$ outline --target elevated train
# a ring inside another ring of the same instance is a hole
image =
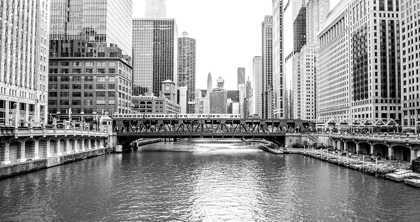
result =
[[[231,119],[240,120],[242,115],[238,114],[113,114],[111,118],[115,120],[122,119],[157,119],[155,120],[164,119],[216,119],[214,120],[221,119]]]

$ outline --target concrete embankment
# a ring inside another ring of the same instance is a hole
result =
[[[51,157],[37,160],[29,161],[18,163],[8,165],[0,166],[0,179],[1,179],[17,175],[39,170],[64,164],[81,160],[98,156],[106,154],[111,152],[111,148],[99,148],[101,149],[90,150],[82,152],[62,155],[63,156]]]
[[[404,182],[408,185],[420,188],[420,174],[415,173],[410,170],[401,169],[395,166],[391,162],[381,161],[378,165],[374,162],[368,161],[362,161],[359,159],[354,159],[349,157],[337,155],[317,150],[290,149],[289,149],[284,151],[284,154],[300,154],[308,156],[345,167],[360,171],[361,172],[377,176],[383,177],[390,180],[398,182]]]

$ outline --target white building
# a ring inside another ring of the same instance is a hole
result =
[[[273,95],[274,105],[273,109],[275,118],[285,118],[284,111],[284,76],[283,59],[284,55],[283,46],[283,0],[272,0],[273,18],[273,53],[273,87]]]
[[[262,80],[263,82],[262,69],[262,57],[260,56],[255,56],[253,60],[253,85],[254,83],[253,92],[253,107],[254,113],[249,113],[252,114],[257,114],[261,117],[262,116],[263,102],[262,98],[263,92],[263,85]]]
[[[0,106],[0,126],[26,126],[28,122],[43,123],[47,123],[47,108],[48,94],[47,96],[48,72],[49,67],[48,60],[49,44],[50,0],[12,1],[2,1],[0,3]]]

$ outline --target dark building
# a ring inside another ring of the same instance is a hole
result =
[[[239,102],[239,90],[228,90],[227,93],[227,99],[231,99],[233,103],[234,102]]]
[[[301,48],[306,44],[306,9],[305,7],[301,7],[297,16],[293,23],[294,41],[294,52],[300,52]]]

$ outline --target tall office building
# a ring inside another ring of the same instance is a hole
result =
[[[248,76],[248,78],[246,82],[246,90],[245,103],[244,108],[245,106],[245,118],[249,117],[252,113],[249,111],[253,109],[249,107],[252,105],[250,99],[252,95],[252,85],[251,81]],[[261,69],[260,70],[261,72]]]
[[[262,98],[263,92],[263,88],[262,61],[262,57],[260,56],[255,56],[253,59],[253,79],[254,87],[253,91],[254,99],[253,97],[254,107],[254,113],[252,114],[256,114],[260,117],[262,117],[263,102]]]
[[[156,96],[160,96],[161,92],[161,83],[167,80],[171,80],[177,83],[177,61],[178,47],[177,26],[174,19],[133,19],[133,52],[134,56],[133,71],[133,94],[136,96],[150,94],[152,93]]]
[[[329,0],[309,0],[306,5],[306,44],[300,50],[300,84],[299,89],[300,111],[299,109],[301,119],[315,121],[316,119],[316,70],[317,72],[316,64],[318,60],[318,52],[319,46],[318,33],[325,21],[329,11]]]
[[[24,126],[29,122],[46,123],[47,119],[47,109],[48,57],[50,0],[32,0],[30,1],[0,1],[0,126]]]
[[[274,109],[273,103],[274,105],[273,90],[273,16],[265,16],[264,20],[262,23],[262,111],[261,109],[262,115],[260,116],[264,119],[271,119],[274,113]],[[253,101],[256,95],[254,91],[254,96]],[[255,85],[255,79],[254,82]]]
[[[182,38],[178,38],[178,87],[187,87],[187,113],[194,113],[195,111],[194,103],[195,97],[196,71],[196,40],[188,37],[188,32],[183,32]]]
[[[97,0],[51,0],[51,17],[50,40],[83,40],[90,43],[108,43],[116,44],[122,50],[123,54],[132,57],[132,0],[117,1]]]
[[[304,16],[304,0],[296,0],[290,1],[283,5],[283,20],[284,30],[288,32],[284,36],[283,43],[284,49],[283,54],[284,52],[284,68],[283,68],[285,80],[284,88],[285,96],[285,109],[284,114],[287,119],[291,118],[295,118],[294,114],[297,114],[294,105],[297,105],[297,101],[293,101],[296,90],[293,86],[296,85],[294,82],[299,81],[300,77],[299,75],[299,71],[294,69],[300,65],[294,64],[299,61],[298,56],[296,57],[294,55],[300,51],[299,46],[303,46],[305,41],[302,31],[306,30],[302,27],[300,27],[296,24],[303,24]]]
[[[211,73],[209,73],[207,79],[207,92],[211,92],[213,88],[212,83],[212,77]]]
[[[49,59],[50,63],[49,74],[49,114],[60,120],[71,119],[94,121],[97,114],[131,113],[132,79],[132,67],[131,63],[132,49],[132,36],[131,32],[132,22],[132,4],[131,0],[121,2],[88,0],[51,0],[51,17]]]
[[[400,26],[401,34],[401,55],[402,67],[401,71],[402,75],[402,93],[401,97],[402,101],[402,117],[401,122],[403,127],[407,127],[416,128],[418,133],[418,126],[420,118],[420,101],[419,78],[420,76],[418,66],[420,59],[418,55],[420,32],[414,30],[419,30],[420,24],[415,18],[419,15],[420,9],[418,3],[411,1],[403,0],[400,2],[401,16],[401,28]]]
[[[328,15],[324,24],[319,33],[319,41],[320,46],[318,56],[318,70],[316,78],[316,113],[318,121],[327,121],[333,118],[337,121],[350,118],[350,62],[350,32],[349,3],[354,0],[341,0]]]
[[[285,118],[284,111],[284,64],[283,62],[284,58],[283,40],[284,42],[283,33],[283,0],[272,0],[273,20],[273,38],[272,42],[273,46],[273,92],[274,108],[273,106],[274,114],[273,112],[275,118]]]
[[[244,108],[245,90],[245,76],[246,76],[245,72],[245,68],[241,67],[237,69],[237,88],[240,92],[240,102],[239,100],[240,112],[241,116],[244,117],[245,115]]]
[[[148,18],[166,18],[166,0],[146,0],[145,3],[145,17]]]

